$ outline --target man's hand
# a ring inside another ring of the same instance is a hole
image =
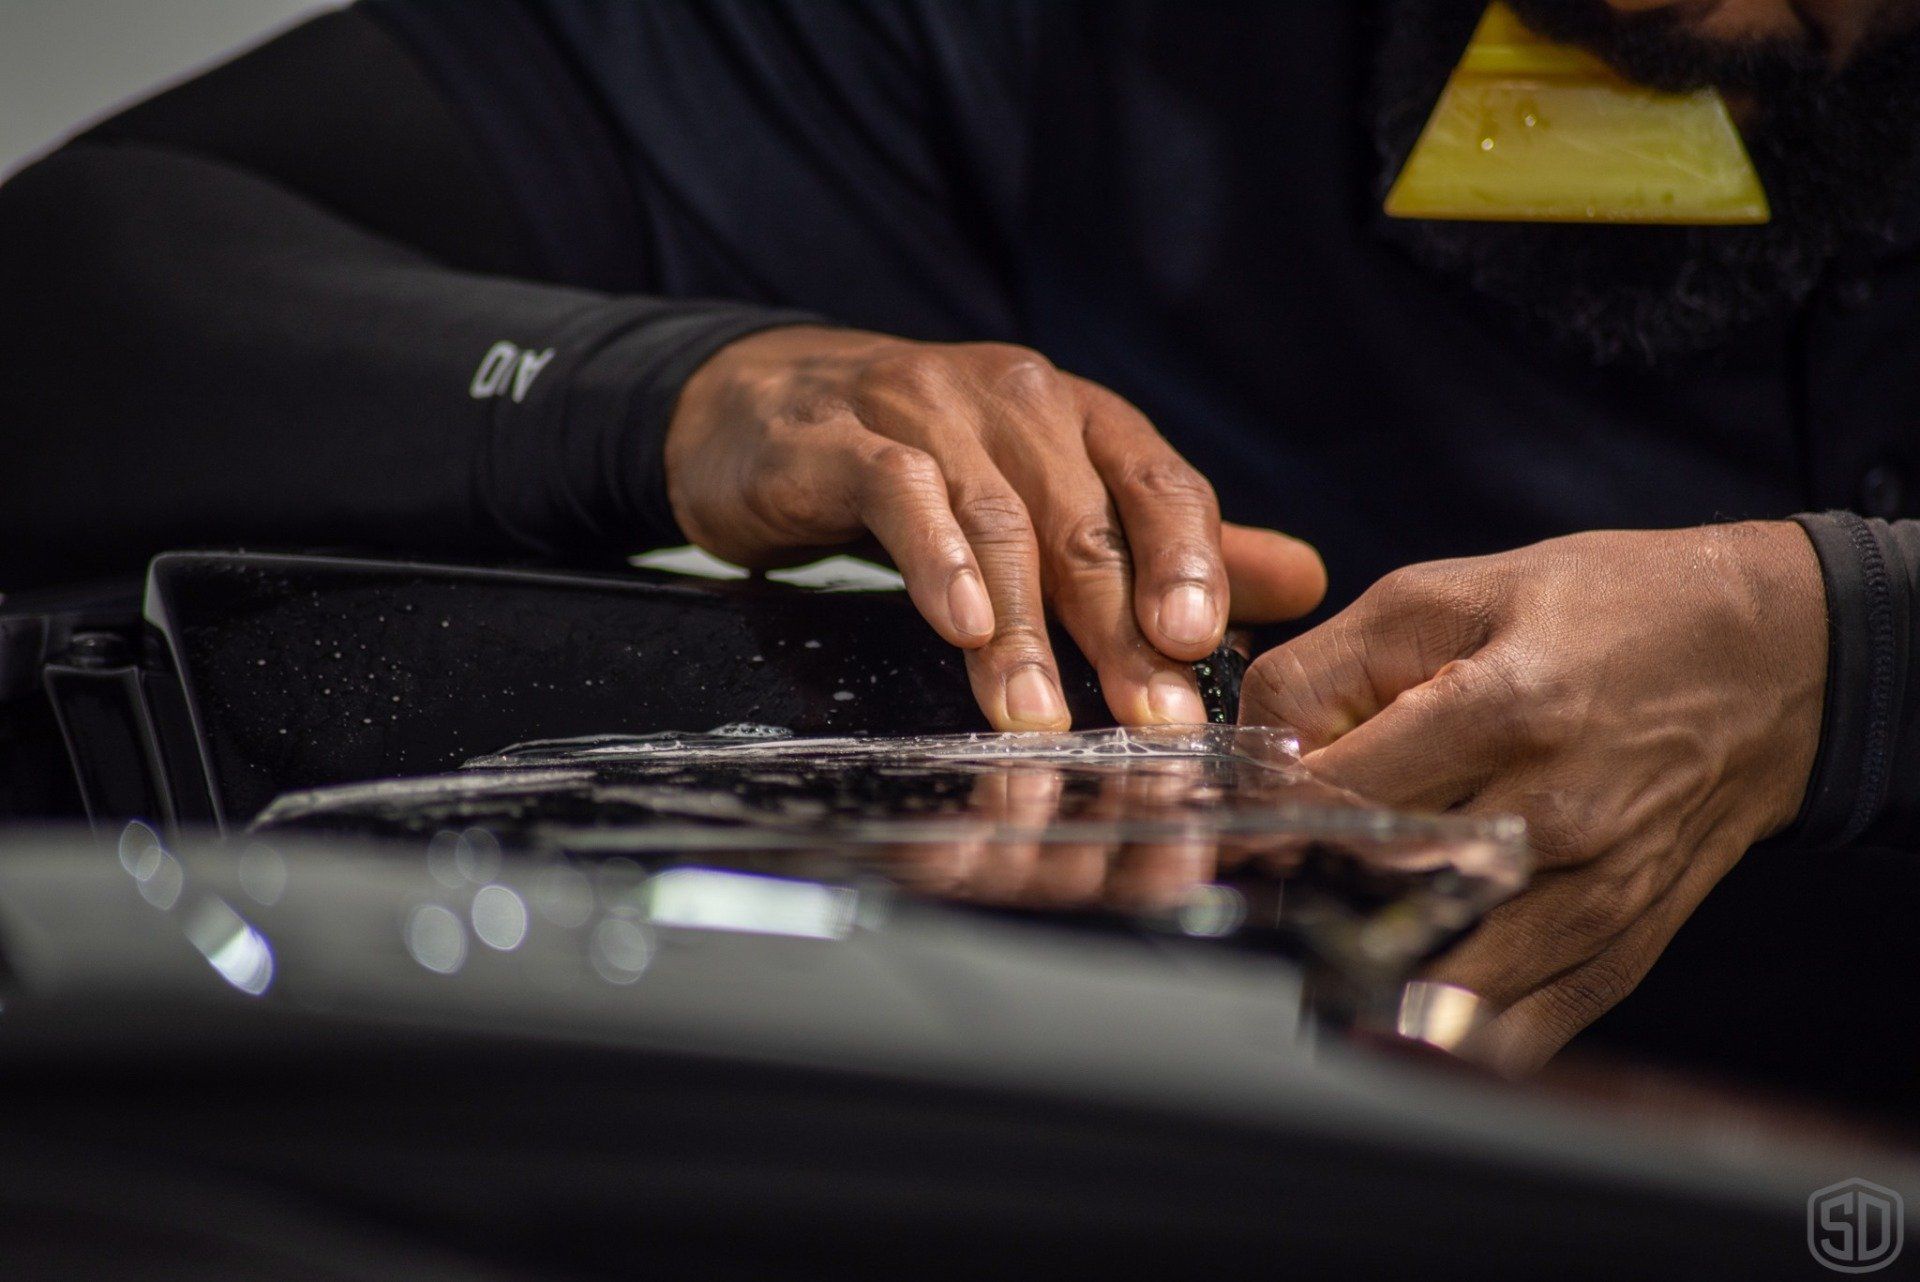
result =
[[[1308,745],[1307,766],[1376,800],[1401,806],[1524,815],[1543,869],[1529,891],[1499,909],[1438,964],[1432,977],[1469,988],[1503,1007],[1486,1045],[1511,1070],[1531,1070],[1634,988],[1685,919],[1752,843],[1784,828],[1798,812],[1816,752],[1824,694],[1826,646],[1824,592],[1812,547],[1798,526],[1779,521],[1669,532],[1599,532],[1558,539],[1500,556],[1416,566],[1389,576],[1338,617],[1259,659],[1244,684],[1242,720],[1296,727]]]
[[[669,496],[676,518],[694,543],[729,561],[755,568],[803,562],[871,534],[897,565],[920,612],[947,641],[966,649],[973,691],[993,726],[1005,730],[1064,730],[1069,719],[1043,621],[1050,604],[1098,672],[1109,706],[1121,724],[1204,722],[1205,710],[1186,665],[1217,648],[1229,622],[1273,622],[1311,610],[1324,592],[1324,570],[1309,546],[1274,532],[1221,524],[1212,490],[1133,407],[1108,390],[1059,371],[1033,351],[997,344],[925,345],[854,331],[795,326],[751,336],[723,349],[688,382],[668,432],[666,455]]]

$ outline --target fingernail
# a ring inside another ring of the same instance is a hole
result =
[[[1199,694],[1187,680],[1177,673],[1161,672],[1150,677],[1147,687],[1149,708],[1153,715],[1164,723],[1185,724],[1204,724],[1208,719],[1204,704]]]
[[[1063,699],[1050,677],[1041,669],[1029,666],[1018,669],[1007,680],[1005,690],[1007,712],[1010,720],[1016,723],[1042,728],[1056,726],[1066,715]]]
[[[972,637],[991,637],[994,630],[994,616],[991,601],[979,576],[971,570],[961,570],[953,579],[949,589],[949,609],[954,625],[962,634]]]
[[[1216,613],[1208,593],[1197,585],[1188,584],[1174,588],[1163,597],[1159,617],[1160,629],[1167,639],[1179,645],[1197,645],[1210,639],[1216,624]]]

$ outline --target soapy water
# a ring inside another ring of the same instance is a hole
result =
[[[440,775],[325,788],[281,796],[255,820],[255,829],[317,829],[432,842],[475,833],[547,860],[630,863],[654,869],[690,862],[832,881],[874,873],[912,892],[1003,907],[1161,912],[1189,933],[1230,933],[1245,925],[1290,938],[1346,976],[1398,977],[1524,883],[1528,861],[1518,821],[1392,812],[1317,779],[1301,764],[1297,737],[1285,730],[1224,726],[872,738],[799,738],[777,727],[735,723],[709,732],[596,737],[517,744]]]
[[[636,736],[602,736],[526,742],[467,762],[464,769],[593,764],[745,763],[784,759],[885,764],[972,762],[1058,764],[1123,760],[1129,763],[1232,761],[1284,771],[1299,769],[1299,740],[1293,731],[1261,727],[1214,726],[1127,728],[1046,733],[985,733],[879,738],[858,737],[798,738],[785,728],[746,723],[732,723],[698,735],[673,732]]]
[[[779,727],[736,722],[711,731],[534,741],[479,757],[450,773],[290,793],[276,800],[255,822],[258,828],[298,826],[422,835],[449,824],[482,824],[531,847],[586,851],[968,842],[1052,844],[1230,843],[1288,850],[1328,841],[1365,849],[1402,868],[1449,866],[1506,883],[1525,873],[1524,829],[1514,820],[1394,813],[1315,777],[1301,763],[1297,736],[1285,729],[1227,726],[1124,728],[1053,733],[801,738]]]

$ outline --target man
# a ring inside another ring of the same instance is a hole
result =
[[[1913,176],[1920,79],[1913,0],[1520,0],[1521,17],[1662,88],[1720,85],[1734,102],[1777,215],[1764,230],[1389,224],[1378,208],[1483,7],[1481,0],[1350,0],[1316,5],[765,0],[366,0],[106,123],[0,191],[0,362],[16,420],[2,468],[10,585],[125,566],[166,544],[217,540],[579,555],[691,539],[732,560],[769,566],[870,536],[901,568],[927,622],[967,653],[975,696],[1003,729],[1067,724],[1041,617],[1051,607],[1096,666],[1116,718],[1141,723],[1200,719],[1186,666],[1236,621],[1266,624],[1310,611],[1324,589],[1318,557],[1268,524],[1312,537],[1344,595],[1394,569],[1344,611],[1258,660],[1243,715],[1299,727],[1318,768],[1387,802],[1526,815],[1547,870],[1440,969],[1505,1008],[1493,1042],[1512,1065],[1533,1066],[1630,989],[1712,885],[1757,841],[1789,830],[1806,846],[1911,841],[1920,822],[1920,695],[1908,641],[1920,602],[1920,526],[1800,510],[1902,511],[1920,374]]]

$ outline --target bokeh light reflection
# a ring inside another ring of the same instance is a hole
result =
[[[533,903],[538,912],[550,922],[567,929],[578,929],[585,926],[592,916],[594,908],[593,886],[584,874],[571,867],[561,864],[546,868],[537,877],[533,890]]]
[[[285,859],[272,847],[260,842],[253,842],[244,849],[237,862],[237,875],[242,890],[251,898],[264,906],[272,906],[278,903],[286,890],[289,874]]]
[[[209,896],[194,909],[185,926],[186,937],[222,978],[239,991],[256,997],[265,993],[275,975],[275,961],[267,939],[223,900]]]
[[[483,944],[498,951],[512,951],[523,943],[528,933],[529,921],[527,906],[519,894],[507,886],[495,883],[484,886],[475,894],[470,913],[474,933]]]
[[[426,970],[449,976],[459,971],[465,963],[468,950],[465,923],[451,909],[439,904],[425,904],[414,909],[405,926],[405,944],[412,958]]]
[[[651,961],[654,951],[654,943],[651,935],[642,925],[622,917],[606,917],[595,929],[589,942],[589,955],[592,966],[603,979],[615,984],[632,984],[642,975]]]

